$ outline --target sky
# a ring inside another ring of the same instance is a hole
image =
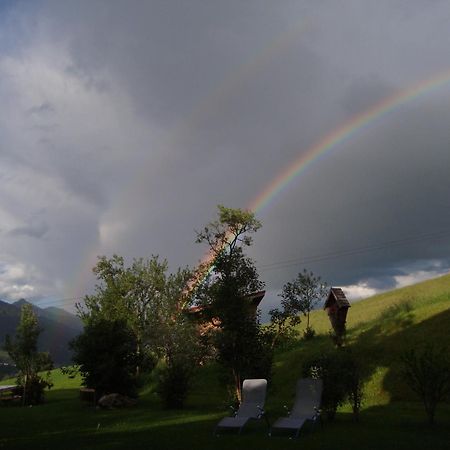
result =
[[[255,261],[268,292],[262,304],[263,313],[278,304],[281,287],[306,267],[332,286],[341,286],[353,300],[450,272],[450,3],[437,0],[334,0],[227,1],[183,0],[0,1],[0,298],[10,302],[24,297],[42,306],[72,307],[73,303],[92,291],[95,281],[92,270],[98,255],[122,254],[128,261],[157,254],[168,260],[171,270],[184,265],[195,266],[204,256],[207,248],[195,243],[195,232],[215,218],[218,204],[236,208],[254,208],[261,225],[249,254]],[[406,93],[402,101],[349,132],[287,182],[283,176],[322,140],[380,104]]]

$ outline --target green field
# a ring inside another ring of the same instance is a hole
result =
[[[268,437],[264,423],[252,423],[239,437],[231,432],[215,438],[212,434],[215,423],[227,413],[226,392],[217,381],[217,366],[201,368],[185,409],[181,411],[165,411],[150,386],[142,391],[138,405],[129,409],[104,411],[81,404],[78,398],[80,379],[70,379],[56,371],[53,376],[54,388],[48,392],[46,404],[32,407],[0,406],[0,449],[126,449],[130,448],[167,449],[272,449],[288,448],[317,449],[448,449],[450,445],[450,404],[442,404],[437,411],[437,425],[428,427],[421,404],[404,384],[400,374],[399,356],[407,348],[429,341],[450,344],[450,275],[373,297],[353,304],[348,313],[348,341],[365,360],[370,370],[370,375],[365,388],[365,399],[360,423],[353,423],[348,405],[341,407],[334,423],[325,422],[323,428],[305,428],[298,440],[291,440],[284,436]],[[267,409],[270,421],[283,414],[283,404],[291,404],[296,379],[300,376],[302,363],[308,355],[331,349],[331,342],[327,335],[329,328],[328,318],[323,311],[315,311],[311,320],[319,335],[310,342],[300,341],[290,349],[276,355],[273,378],[268,392]]]

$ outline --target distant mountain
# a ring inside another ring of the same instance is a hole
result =
[[[81,333],[83,328],[81,320],[76,316],[60,308],[53,307],[45,308],[41,308],[32,304],[33,309],[38,318],[39,325],[44,329],[39,337],[38,346],[40,351],[48,351],[51,355],[53,360],[56,365],[61,365],[70,363],[71,359],[71,353],[68,347],[68,342]],[[20,319],[20,314],[22,305],[29,302],[23,299],[11,304],[0,300],[0,346],[3,346],[4,340],[6,335],[14,336]],[[0,361],[5,358],[0,352]]]

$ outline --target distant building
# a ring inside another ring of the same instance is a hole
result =
[[[202,333],[206,330],[212,327],[218,327],[220,323],[219,318],[206,319],[207,315],[204,314],[205,308],[204,306],[193,306],[189,308],[188,313],[193,315],[198,321],[200,325],[200,328]],[[248,303],[249,310],[250,314],[256,317],[258,307],[265,295],[265,290],[257,292],[245,296],[242,300]]]

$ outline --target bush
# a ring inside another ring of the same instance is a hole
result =
[[[44,392],[46,388],[50,389],[53,385],[49,377],[43,378],[35,374],[24,383],[20,385],[21,394],[23,399],[24,404],[29,405],[35,405],[43,403],[44,399]]]
[[[123,320],[108,321],[104,319],[100,319],[87,324],[82,334],[73,340],[70,345],[74,352],[73,360],[78,366],[83,379],[83,385],[96,390],[97,398],[109,393],[118,393],[123,395],[136,396],[136,368],[138,364],[137,343],[135,335]]]
[[[314,329],[312,327],[308,326],[307,326],[304,331],[303,333],[303,337],[305,340],[309,340],[313,338],[314,338],[315,334],[316,334]]]
[[[446,398],[450,393],[450,360],[448,348],[440,347],[431,344],[424,347],[420,350],[412,349],[406,352],[402,356],[403,369],[402,375],[409,386],[422,400],[430,426],[435,422],[435,414],[438,403]]]
[[[328,420],[334,420],[337,408],[347,401],[351,404],[355,421],[359,421],[359,413],[362,401],[363,395],[364,374],[363,365],[357,356],[349,349],[338,349],[332,352],[324,353],[313,357],[305,362],[303,366],[303,375],[315,378],[319,378],[323,380],[322,409],[325,413]]]
[[[183,407],[189,391],[192,374],[192,368],[182,363],[176,363],[167,366],[162,369],[159,376],[157,392],[163,402],[164,406],[169,409],[178,409]]]
[[[354,421],[359,421],[359,415],[363,399],[364,371],[363,365],[359,359],[350,351],[346,351],[346,356],[343,360],[343,371],[344,381],[347,398],[352,408]]]

